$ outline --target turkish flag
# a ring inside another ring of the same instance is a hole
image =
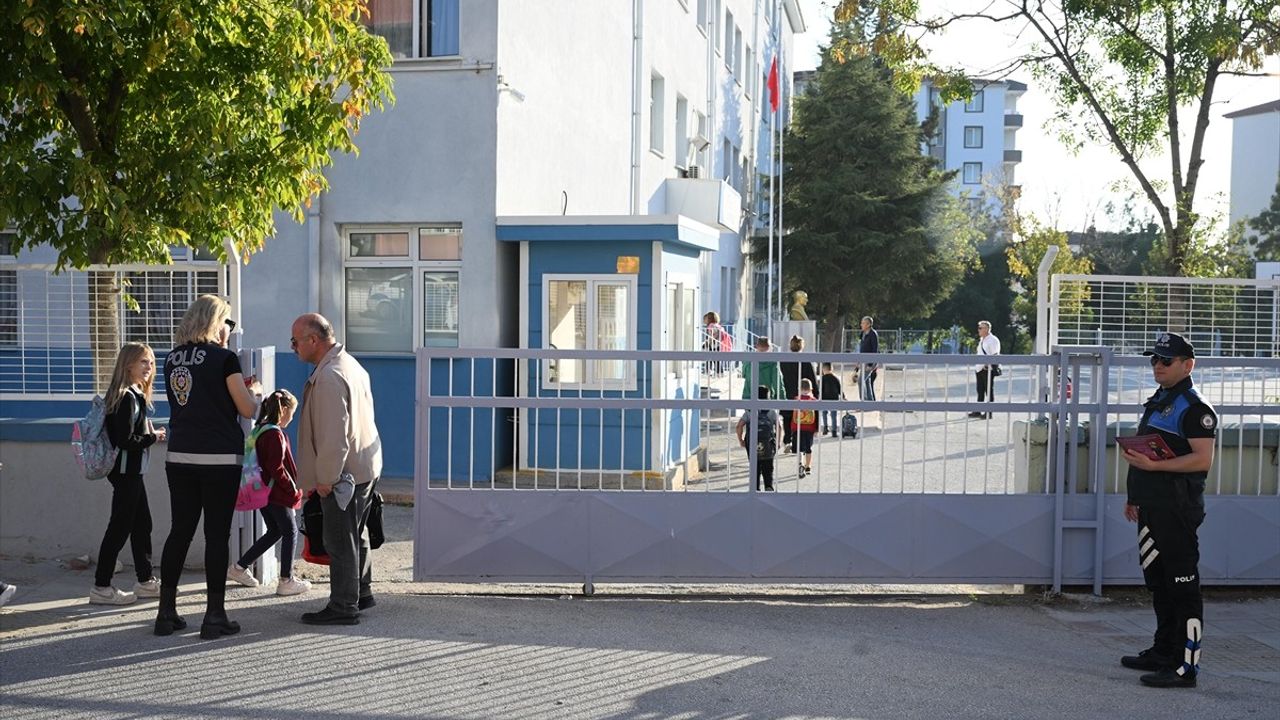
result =
[[[779,83],[777,57],[775,56],[771,64],[767,82],[767,87],[770,94],[769,101],[772,110],[776,112],[779,106]]]

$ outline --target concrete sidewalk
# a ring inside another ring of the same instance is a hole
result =
[[[1147,646],[1152,620],[1149,607],[1124,595],[1114,602],[1045,603],[1022,596],[898,596],[787,599],[764,596],[734,599],[535,596],[432,595],[439,587],[387,580],[375,584],[378,603],[355,627],[317,628],[299,624],[299,614],[324,604],[326,584],[299,598],[279,598],[262,589],[229,588],[229,613],[244,626],[240,635],[209,642],[198,640],[203,580],[192,572],[184,577],[180,608],[191,624],[189,631],[163,639],[151,634],[155,600],[124,608],[91,607],[84,602],[92,572],[63,570],[55,563],[0,560],[0,576],[20,583],[19,595],[0,614],[0,715],[8,720],[35,718],[385,718],[906,718],[965,717],[1092,718],[1177,716],[1227,718],[1273,717],[1280,704],[1280,598],[1272,594],[1217,593],[1207,602],[1203,673],[1197,690],[1153,690],[1139,686],[1136,672],[1119,667],[1118,656]]]

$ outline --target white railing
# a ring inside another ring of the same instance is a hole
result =
[[[198,295],[205,293],[227,294],[225,267],[214,261],[180,261],[171,266],[121,266],[55,273],[52,265],[0,264],[0,399],[83,399],[101,390],[102,376],[109,373],[119,344],[126,341],[146,342],[161,358],[172,346],[173,332],[186,309]]]
[[[1259,280],[1085,275],[1056,275],[1052,277],[1050,345],[1107,346],[1120,355],[1136,355],[1149,348],[1157,332],[1170,331],[1183,333],[1196,347],[1200,356],[1275,357],[1280,354],[1280,279]]]
[[[995,402],[977,403],[974,356],[823,353],[609,352],[541,350],[433,349],[418,351],[417,473],[420,489],[604,490],[650,492],[749,493],[759,458],[739,445],[735,432],[739,416],[763,409],[794,410],[796,401],[744,399],[743,367],[757,377],[757,362],[831,362],[845,398],[805,406],[835,415],[826,419],[838,425],[846,412],[858,418],[859,437],[816,437],[809,473],[801,474],[797,454],[781,452],[774,461],[778,493],[1018,494],[1054,492],[1053,477],[1075,477],[1066,492],[1121,491],[1125,468],[1114,448],[1115,433],[1130,434],[1154,385],[1144,358],[1113,358],[1110,364],[1090,364],[1088,356],[1000,356],[1002,374],[995,382]],[[1280,472],[1277,468],[1277,437],[1280,433],[1280,359],[1205,358],[1195,374],[1202,394],[1217,406],[1223,427],[1209,492],[1240,495],[1276,495]],[[541,367],[566,360],[622,362],[637,380],[632,390],[540,381]],[[876,402],[859,399],[855,371],[867,362],[894,364],[880,369]],[[721,373],[702,371],[716,363],[729,363]]]

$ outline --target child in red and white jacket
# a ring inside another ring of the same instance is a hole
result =
[[[310,582],[292,576],[295,543],[298,531],[295,509],[301,506],[302,493],[296,483],[297,470],[284,429],[290,423],[297,408],[297,399],[288,390],[276,390],[263,400],[255,429],[258,435],[254,445],[263,480],[271,483],[268,504],[260,510],[267,530],[227,571],[227,579],[248,587],[256,587],[259,583],[248,571],[248,567],[278,542],[280,543],[280,578],[276,593],[283,596],[302,594],[310,589]]]
[[[798,409],[793,411],[792,420],[792,425],[797,441],[797,451],[802,457],[798,473],[801,478],[807,476],[811,471],[813,442],[818,426],[818,414],[816,409]],[[809,378],[802,378],[800,382],[798,401],[815,402],[819,399],[813,395],[813,385]]]

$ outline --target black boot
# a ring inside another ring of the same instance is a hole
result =
[[[158,636],[167,636],[178,630],[184,630],[188,625],[176,611],[176,600],[177,588],[166,586],[162,583],[160,592],[158,611],[153,633]]]
[[[237,634],[241,629],[238,623],[229,619],[226,615],[225,610],[208,610],[204,617],[200,633],[201,639],[215,639],[227,635]]]

